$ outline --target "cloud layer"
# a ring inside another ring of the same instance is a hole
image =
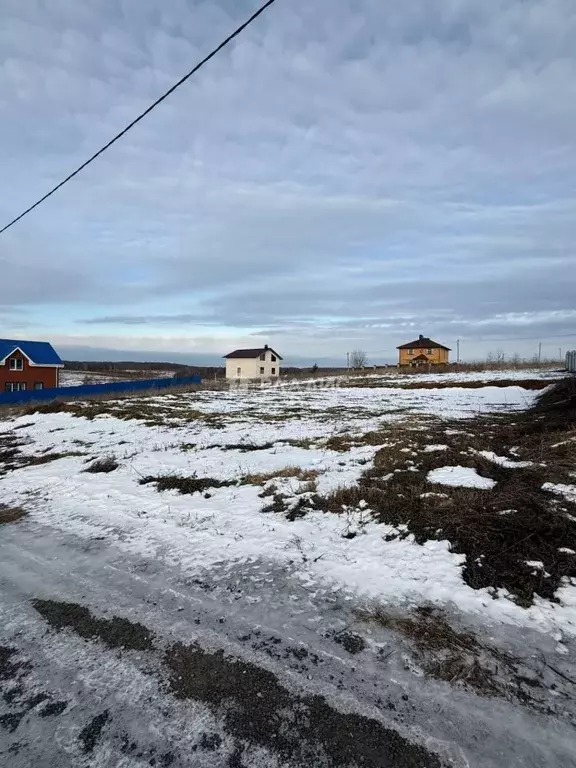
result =
[[[540,339],[550,351],[576,343],[576,186],[576,8],[571,0],[416,0],[409,4],[389,4],[374,0],[325,0],[304,4],[279,0],[249,30],[86,171],[3,236],[0,245],[2,335],[49,337],[62,344],[213,354],[264,336],[289,356],[341,358],[352,345],[368,349],[374,361],[392,358],[394,347],[421,332],[453,346],[460,337],[467,357],[481,355],[495,345],[528,355]],[[0,196],[0,219],[10,220],[116,133],[256,8],[254,1],[60,0],[52,3],[5,0],[0,35],[0,153],[4,182]]]

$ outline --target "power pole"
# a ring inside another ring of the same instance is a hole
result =
[[[350,368],[350,352],[348,352],[346,353],[347,357],[347,370],[351,369]]]
[[[562,350],[563,349],[559,348],[559,360],[561,363],[562,359]]]
[[[541,356],[542,344],[540,341],[539,345],[538,358],[538,362],[540,365],[541,360]]]
[[[460,339],[457,339],[457,363],[461,362],[460,361]]]

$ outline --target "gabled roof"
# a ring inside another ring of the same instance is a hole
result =
[[[62,361],[49,342],[28,341],[20,340],[0,339],[0,364],[3,364],[7,358],[17,350],[20,350],[34,365],[63,365]]]
[[[269,351],[276,356],[280,360],[284,359],[275,351],[271,347],[266,346],[260,348],[242,349],[238,349],[223,357],[227,359],[254,359],[259,357],[267,351]]]
[[[439,343],[434,341],[427,337],[420,335],[418,339],[409,343],[404,344],[397,347],[397,349],[411,349],[438,348],[447,350],[451,352],[450,348],[449,348]]]
[[[411,362],[419,362],[423,361],[428,362],[429,358],[425,355],[423,354],[419,354],[411,359]]]

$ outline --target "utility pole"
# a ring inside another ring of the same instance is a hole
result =
[[[561,363],[562,359],[562,350],[563,349],[559,348],[559,360]]]
[[[539,345],[538,358],[538,362],[540,365],[541,359],[542,343],[540,341]]]
[[[457,363],[461,362],[460,361],[460,339],[457,339]]]
[[[350,368],[350,352],[348,352],[346,353],[347,357],[347,370],[351,369]]]

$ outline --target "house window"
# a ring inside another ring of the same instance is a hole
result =
[[[271,369],[271,375],[276,375],[276,368],[274,367],[272,368]]]
[[[239,366],[237,369],[237,377],[241,377],[241,369]]]
[[[265,371],[265,368],[261,366],[260,369],[260,375],[264,375]]]
[[[427,349],[427,354],[431,355],[432,353],[432,349]]]
[[[5,384],[5,390],[6,392],[10,392],[14,391],[14,387],[15,385],[11,382]]]
[[[10,371],[11,370],[16,370],[20,371],[23,370],[24,366],[24,362],[23,358],[11,358],[9,362]]]
[[[34,390],[42,390],[44,387],[43,382],[35,382],[34,386]]]
[[[276,363],[277,359],[275,355],[271,355],[271,361]]]
[[[266,354],[264,353],[262,354],[261,354],[259,359],[262,361],[265,361]]]
[[[5,384],[5,392],[11,392],[26,391],[26,383],[22,382],[10,382]]]
[[[408,355],[413,355],[413,349],[408,349]]]

